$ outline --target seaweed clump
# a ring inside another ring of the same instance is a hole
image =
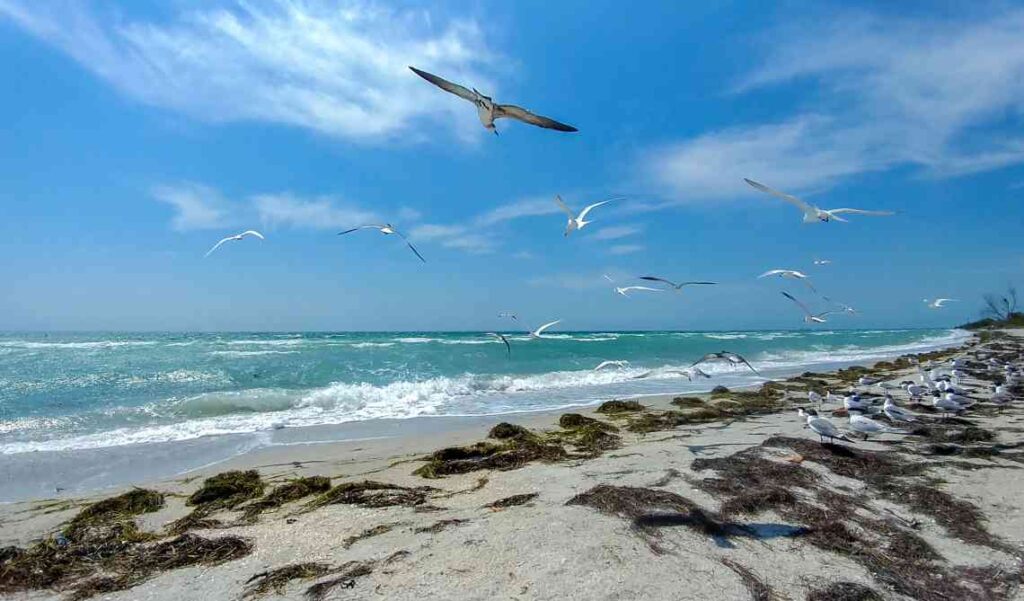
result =
[[[73,541],[86,536],[89,529],[99,524],[121,521],[130,519],[137,515],[158,511],[164,506],[165,499],[161,493],[146,489],[136,488],[126,493],[105,499],[88,506],[76,515],[63,530],[64,535]]]
[[[595,411],[603,414],[616,414],[642,411],[646,408],[636,400],[612,400],[602,403]]]
[[[293,580],[317,578],[330,572],[332,567],[328,564],[315,562],[291,564],[278,568],[253,575],[246,583],[246,587],[242,595],[243,599],[261,596],[272,591],[279,595],[283,594],[286,585]]]
[[[201,487],[187,499],[186,505],[193,506],[202,506],[208,509],[219,508],[232,508],[245,501],[261,496],[264,491],[265,485],[256,469],[246,471],[230,471],[221,473],[205,479]]]
[[[500,499],[485,506],[485,507],[497,510],[515,506],[519,506],[528,503],[538,497],[540,493],[525,493]]]
[[[255,520],[262,512],[280,507],[285,504],[316,494],[323,493],[331,488],[330,478],[323,476],[314,476],[310,477],[301,477],[281,485],[277,487],[264,497],[244,506],[244,519],[251,521]]]
[[[306,505],[306,509],[312,509],[332,504],[353,504],[365,507],[378,508],[394,506],[405,506],[410,507],[422,505],[425,501],[427,493],[432,489],[425,487],[410,488],[376,481],[365,480],[363,481],[342,483],[317,496]]]
[[[839,581],[822,588],[815,589],[808,593],[805,601],[883,601],[883,597],[874,590],[869,587],[862,584],[853,582]]]
[[[719,561],[739,576],[744,586],[750,594],[752,601],[770,601],[776,597],[774,590],[760,577],[747,567],[727,558],[724,558]]]
[[[443,448],[426,457],[427,463],[414,471],[415,475],[427,478],[437,478],[449,475],[461,474],[481,470],[509,470],[518,468],[534,461],[557,461],[567,458],[568,454],[562,446],[556,442],[549,442],[521,427],[503,424],[510,427],[495,428],[499,434],[509,436],[500,443],[480,442],[467,446]]]

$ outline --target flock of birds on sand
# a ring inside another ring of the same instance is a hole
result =
[[[496,121],[505,117],[539,127],[564,132],[577,132],[576,128],[512,104],[500,104],[473,88],[468,88],[414,67],[410,67],[413,73],[441,89],[474,104],[483,127],[497,135]],[[848,222],[846,215],[889,216],[894,212],[851,208],[824,209],[745,177],[745,182],[756,190],[783,200],[799,209],[804,223]],[[942,375],[932,376],[922,372],[922,384],[907,383],[906,390],[914,399],[925,392],[921,385],[929,386],[935,398],[934,406],[948,413],[956,413],[970,406],[962,402],[965,398]],[[877,410],[854,391],[841,401],[851,413],[850,429],[865,435],[897,431],[866,416]],[[659,285],[619,285],[610,276],[605,275],[616,293],[625,297],[635,292],[679,292],[687,286],[716,285],[710,281],[675,281],[662,277],[646,275],[637,279]],[[687,368],[670,371],[691,379],[711,377],[697,366],[706,362],[724,362],[731,366],[744,367],[760,375],[746,359],[736,353],[722,351],[707,354]],[[589,204],[577,213],[565,203],[559,195],[553,201],[567,216],[564,233],[566,237],[592,223],[587,218],[596,208],[624,198],[614,197]],[[853,307],[819,295],[834,308],[816,313],[791,293],[782,290],[782,295],[794,303],[803,314],[804,322],[811,324],[825,323],[828,315],[843,313],[858,313]],[[813,408],[799,410],[807,417],[807,425],[824,439],[847,439],[834,424],[818,415]],[[368,229],[400,237],[421,262],[427,261],[407,238],[390,223],[359,225],[337,233],[343,235]],[[773,269],[758,275],[759,279],[774,277],[802,282],[811,293],[818,294],[807,273],[791,269]],[[913,422],[916,418],[896,405],[887,390],[881,411],[895,422]],[[225,244],[251,237],[265,240],[264,236],[256,230],[249,230],[221,239],[206,254],[207,258]],[[559,319],[544,324],[529,332],[529,340],[543,338],[546,330],[560,323]],[[629,363],[621,360],[607,360],[596,366],[594,371],[612,368],[623,368]],[[929,308],[940,309],[956,298],[923,299]],[[513,350],[508,338],[499,332],[487,333],[504,344],[509,358]],[[830,392],[825,399],[811,391],[809,400],[820,404],[826,400],[839,400]],[[502,312],[497,316],[518,321],[518,316],[512,312]],[[814,259],[814,266],[825,266],[832,262],[827,259]],[[654,372],[650,371],[634,377],[641,378],[650,377]],[[936,381],[948,385],[948,389],[937,388]]]
[[[881,434],[905,435],[911,433],[872,418],[883,415],[894,425],[911,425],[922,421],[922,416],[898,405],[892,394],[896,390],[905,393],[910,401],[923,405],[929,404],[942,415],[943,419],[966,412],[976,404],[978,398],[971,395],[976,391],[965,384],[965,359],[957,358],[937,365],[917,366],[917,380],[905,380],[898,385],[890,382],[879,381],[864,377],[859,378],[857,385],[844,396],[827,391],[824,396],[812,390],[808,392],[808,402],[820,408],[828,402],[842,407],[848,414],[848,432],[843,431],[829,419],[820,416],[814,407],[798,407],[798,414],[806,418],[806,427],[818,435],[822,442],[840,440],[854,442],[846,433],[860,434],[866,441],[870,435]],[[984,368],[991,373],[1001,374],[1003,383],[992,386],[990,399],[994,404],[1004,404],[1013,399],[1009,389],[1024,382],[1024,373],[1012,364],[990,357],[985,360]],[[876,387],[882,388],[883,395],[870,397],[858,389]]]

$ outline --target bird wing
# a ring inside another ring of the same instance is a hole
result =
[[[613,284],[615,283],[614,279],[609,276],[610,275],[604,274],[603,273],[603,277],[608,281]]]
[[[492,335],[496,337],[502,341],[505,345],[507,349],[507,355],[510,356],[511,352],[511,348],[509,342],[505,336],[499,333],[492,333]]]
[[[760,376],[760,374],[746,359],[739,355],[735,353],[728,353],[728,357],[730,358],[730,361],[737,361],[745,365],[752,371],[756,374]]]
[[[253,230],[248,230],[238,235],[243,237],[248,235],[257,237],[262,240],[265,240],[265,238],[260,232]]]
[[[891,216],[895,214],[895,212],[889,211],[865,210],[852,208],[838,208],[826,210],[827,212],[833,214],[833,215],[842,213],[879,216]]]
[[[444,90],[471,102],[476,102],[480,95],[465,87],[454,83],[432,74],[415,68],[410,66],[409,68],[415,73],[427,81]]]
[[[212,247],[204,256],[204,258],[209,256],[215,251],[222,245],[234,237],[228,237],[221,240]]]
[[[944,305],[945,303],[950,302],[958,302],[957,299],[941,298],[943,299],[936,299],[935,304],[940,307]]]
[[[556,195],[555,200],[556,204],[568,215],[570,219],[575,219],[576,215],[572,211],[561,199],[560,195]]]
[[[686,282],[683,282],[678,285],[679,288],[690,285],[717,285],[717,282],[701,281],[690,281]]]
[[[790,294],[788,292],[782,291],[781,294],[792,301],[808,316],[812,316],[812,314],[809,310],[807,306]]]
[[[574,126],[567,125],[544,116],[537,115],[521,107],[515,105],[501,104],[495,105],[494,118],[508,117],[541,127],[566,132],[574,132],[579,131]]]
[[[383,225],[373,224],[368,224],[355,227],[344,231],[338,232],[337,236],[338,235],[344,235],[356,231],[363,229],[380,229],[384,227]]]
[[[715,353],[708,353],[690,365],[691,368],[703,362],[711,360],[718,358],[718,355]]]
[[[394,232],[405,241],[407,245],[422,262],[426,263],[425,259],[422,256],[408,240],[405,236],[396,230]]]
[[[533,333],[533,336],[538,336],[542,333],[547,329],[561,322],[563,320],[559,319],[545,324],[536,329]]]
[[[771,276],[780,274],[787,273],[787,270],[781,269],[774,269],[765,272],[757,277],[758,279]]]
[[[660,292],[665,290],[656,288],[644,286],[629,286],[621,289],[624,291],[634,290],[649,291],[656,291]]]
[[[607,361],[602,361],[599,365],[594,368],[593,371],[598,371],[610,365],[614,365],[619,366],[623,363],[619,361],[609,360],[605,360]]]
[[[744,181],[754,188],[762,192],[773,195],[790,203],[796,206],[805,213],[811,213],[815,212],[815,208],[807,203],[796,197],[773,189],[769,187],[744,177]]]
[[[652,276],[639,276],[638,280],[639,279],[650,281],[656,281],[665,283],[669,285],[674,288],[679,288],[676,284],[666,279],[658,277]]]
[[[824,418],[816,417],[808,421],[808,425],[816,432],[825,436],[830,437],[839,433],[838,428],[830,421]],[[838,438],[838,436],[834,436],[834,437]]]
[[[588,213],[593,209],[597,207],[611,202],[616,199],[612,198],[595,203],[587,206],[582,210],[578,216],[579,220],[583,221]]]

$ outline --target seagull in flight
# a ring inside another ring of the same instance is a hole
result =
[[[479,118],[484,128],[498,135],[494,122],[501,118],[511,118],[540,127],[565,132],[577,132],[577,128],[531,112],[521,107],[515,105],[495,103],[492,98],[484,95],[475,89],[471,90],[432,74],[410,66],[411,70],[422,78],[445,91],[464,99],[474,104],[477,108]]]
[[[805,314],[804,319],[805,323],[827,323],[823,316],[833,313],[838,313],[839,311],[834,310],[826,311],[816,314],[812,314],[808,308],[803,303],[787,292],[784,291],[780,293],[795,303]]]
[[[758,276],[758,279],[774,276],[801,281],[813,292],[817,293],[817,292],[813,285],[810,283],[808,274],[795,270],[783,269],[774,269],[765,272]]]
[[[826,301],[834,304],[840,308],[843,312],[855,315],[859,312],[851,306],[834,300],[826,296],[822,296],[822,299]]]
[[[238,234],[224,238],[215,244],[204,256],[204,258],[209,256],[222,245],[230,241],[239,241],[248,236],[252,236],[260,239],[261,240],[265,240],[264,236],[256,230],[248,230]]]
[[[889,216],[895,214],[890,211],[878,211],[849,208],[823,209],[805,202],[798,198],[775,190],[745,177],[744,181],[754,188],[762,192],[770,194],[782,199],[798,207],[804,214],[803,223],[827,222],[832,221],[847,222],[848,220],[838,216],[842,214],[853,214],[879,216]]]
[[[563,320],[559,319],[545,324],[541,326],[534,331],[530,332],[529,337],[533,339],[541,338],[544,331],[553,326],[561,322]]]
[[[623,368],[628,365],[629,362],[624,360],[607,360],[603,361],[593,368],[593,371],[599,371],[607,367],[612,367]]]
[[[683,287],[691,285],[717,285],[717,282],[701,281],[690,281],[675,283],[663,278],[652,276],[639,276],[639,279],[651,281],[661,282],[667,284],[676,291],[679,292]]]
[[[488,335],[493,336],[503,342],[506,347],[507,351],[507,356],[510,357],[511,353],[511,348],[510,344],[508,340],[503,334],[493,332]]]
[[[821,266],[828,265],[832,263],[832,261],[827,259],[816,259],[812,261],[815,266]]]
[[[726,351],[721,351],[714,353],[708,353],[698,360],[691,364],[691,368],[703,362],[718,361],[724,360],[733,365],[744,365],[757,375],[761,375],[747,360],[738,354]]]
[[[584,220],[588,213],[595,208],[619,199],[620,198],[612,198],[605,200],[586,206],[577,216],[573,212],[563,201],[559,195],[556,195],[555,200],[556,204],[568,215],[568,219],[564,235],[567,236],[574,231],[582,228],[593,222]]]
[[[927,299],[923,299],[923,302],[927,303],[929,308],[934,309],[939,309],[944,307],[946,303],[953,302],[958,302],[958,299],[944,298],[933,299],[935,300]]]
[[[615,292],[625,297],[629,297],[628,292],[633,291],[646,291],[661,292],[665,290],[656,288],[644,286],[628,286],[624,287],[614,287]]]
[[[496,315],[500,318],[509,318],[513,320],[514,321],[518,321],[518,315],[513,312],[501,312]]]
[[[399,232],[390,224],[368,224],[349,229],[338,233],[338,235],[343,235],[363,229],[375,229],[385,235],[396,235],[403,239],[409,248],[422,262],[426,262],[422,256],[405,237],[404,235]]]

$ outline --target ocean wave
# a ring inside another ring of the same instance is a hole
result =
[[[387,347],[391,347],[396,345],[398,343],[392,342],[361,342],[357,343],[345,344],[352,348],[364,348]]]
[[[269,354],[295,354],[300,351],[294,350],[212,350],[207,354],[229,357],[252,357]]]
[[[727,333],[715,334],[709,333],[704,335],[704,337],[712,339],[724,340],[745,339],[748,337],[746,334],[737,334]]]
[[[295,346],[313,342],[309,340],[289,338],[289,339],[266,340],[260,339],[251,339],[226,341],[226,344],[231,345],[265,346]]]

